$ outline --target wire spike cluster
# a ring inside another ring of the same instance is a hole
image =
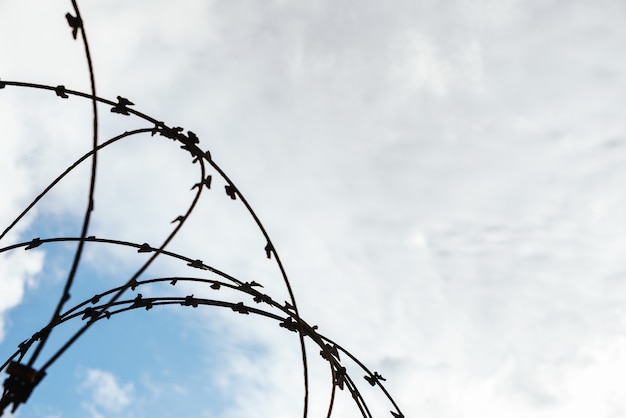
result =
[[[0,79],[0,88],[26,88],[53,91],[60,99],[83,98],[91,101],[93,118],[92,149],[77,160],[47,186],[8,226],[0,235],[1,241],[38,202],[68,174],[84,162],[91,161],[92,166],[88,201],[80,237],[36,237],[24,242],[0,247],[0,254],[20,249],[29,250],[62,242],[78,242],[72,266],[56,309],[48,323],[21,343],[0,367],[7,375],[0,400],[0,416],[8,406],[14,411],[24,403],[52,366],[85,332],[102,319],[108,320],[121,314],[138,309],[147,311],[170,305],[195,308],[206,307],[227,308],[238,314],[260,316],[276,321],[281,329],[298,334],[301,352],[304,387],[303,418],[308,418],[309,378],[305,339],[318,346],[321,358],[330,365],[332,388],[326,417],[332,416],[336,388],[349,391],[357,408],[363,417],[373,417],[366,402],[346,367],[346,361],[351,362],[362,370],[366,384],[379,387],[391,406],[390,415],[396,418],[404,417],[398,406],[383,385],[385,378],[376,371],[371,371],[351,353],[318,331],[318,327],[310,324],[299,315],[295,297],[277,251],[263,225],[241,192],[212,158],[210,152],[199,148],[200,141],[195,133],[178,126],[170,126],[131,107],[135,104],[121,95],[114,101],[96,96],[95,77],[83,19],[76,1],[72,0],[73,11],[65,15],[73,39],[77,40],[81,34],[91,81],[91,92],[87,93],[69,89],[62,85],[53,86]],[[94,203],[98,152],[102,149],[129,137],[147,133],[160,136],[178,143],[181,149],[189,153],[199,168],[199,181],[190,189],[196,193],[187,210],[172,221],[172,230],[164,241],[157,246],[88,235],[91,214],[95,209]],[[184,225],[205,190],[210,190],[214,175],[224,179],[226,196],[244,205],[266,241],[265,256],[277,264],[290,298],[281,304],[264,291],[263,285],[255,281],[242,281],[198,259],[168,251],[167,246]],[[70,292],[85,244],[134,248],[136,252],[148,254],[149,258],[124,284],[96,294],[68,308],[64,307],[71,299]],[[136,117],[148,123],[150,127],[122,133],[102,143],[98,143],[98,102],[108,106],[113,114]],[[206,285],[212,295],[220,296],[223,288],[230,289],[241,297],[236,301],[191,294],[184,296],[146,296],[138,291],[147,285],[164,284],[174,286],[181,282]],[[157,257],[167,257],[180,260],[190,267],[210,276],[186,276],[139,278]],[[40,356],[42,348],[55,328],[63,326],[70,322],[81,322],[82,326],[37,369],[33,366]],[[213,170],[212,174],[206,173],[209,168]]]

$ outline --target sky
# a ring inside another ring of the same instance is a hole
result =
[[[135,109],[173,126],[192,130],[260,216],[286,268],[303,318],[386,378],[385,385],[406,417],[623,417],[626,357],[626,193],[626,118],[625,4],[618,1],[390,1],[185,1],[108,1],[79,2],[94,62],[98,95],[113,100],[120,95],[133,101]],[[130,417],[188,415],[211,417],[302,416],[302,374],[297,337],[266,319],[236,314],[227,309],[170,307],[127,313],[94,326],[52,366],[27,403],[17,410],[16,417]],[[199,174],[186,152],[164,137],[144,135],[125,139],[99,153],[95,206],[90,235],[156,245],[172,230],[171,222],[189,206]],[[0,91],[0,218],[3,229],[55,177],[92,147],[90,101],[74,97],[64,101],[50,92],[8,86]],[[23,81],[89,91],[88,71],[81,43],[73,40],[65,16],[72,3],[6,0],[0,3],[0,80]],[[223,192],[224,182],[214,174],[214,183],[168,249],[202,260],[244,281],[256,280],[277,301],[289,299],[275,264],[264,256],[265,241],[239,201],[231,201]],[[67,273],[75,245],[50,243],[29,251],[15,250],[0,255],[0,352],[7,359],[18,344],[49,321]],[[37,237],[78,236],[87,200],[89,166],[84,164],[62,181],[0,244],[0,248]],[[74,303],[124,282],[147,258],[134,251],[95,243],[87,247],[71,296]],[[307,346],[311,363],[311,417],[324,416],[330,390],[328,368],[313,346]],[[100,105],[100,141],[127,130],[152,127],[136,117],[114,114]],[[384,398],[351,369],[376,417],[392,415]],[[143,277],[196,274],[179,261],[159,259]],[[206,294],[206,287],[179,284],[146,289],[145,294]],[[361,416],[346,391],[339,394],[335,416]],[[41,356],[45,359],[79,323],[56,330]],[[242,296],[219,291],[236,302]]]

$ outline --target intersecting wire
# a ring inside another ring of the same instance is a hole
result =
[[[154,252],[153,257],[160,255],[176,258],[186,262],[190,265],[197,261],[185,256],[165,250],[163,245],[159,250],[151,247],[146,249],[146,244],[141,244],[89,236],[87,237],[60,237],[34,240],[11,245],[0,249],[0,254],[9,251],[22,247],[30,249],[46,244],[58,242],[95,242],[132,247],[145,252]],[[93,154],[93,149],[82,156],[72,164],[43,190],[11,224],[0,236],[6,235],[12,227],[67,175]],[[42,334],[48,333],[55,327],[76,316],[67,316],[86,302],[84,302],[62,314],[56,321],[49,324],[22,344],[20,350],[16,351],[13,356],[2,365],[1,370],[12,360],[19,356],[21,360],[30,345],[38,340]],[[374,376],[357,358],[331,340],[316,333],[311,332],[309,326],[309,330],[299,331],[304,335],[311,337],[322,349],[328,359],[330,350],[328,344],[343,352],[364,370],[370,376]],[[142,128],[120,134],[98,145],[96,152],[121,140],[142,133],[153,133],[156,128]],[[221,284],[234,288],[245,287],[245,283],[215,268],[202,263],[200,267],[228,280],[235,285]],[[97,299],[115,292],[120,296],[123,291],[144,283],[162,281],[154,279],[140,282],[131,280],[123,286],[113,289],[98,296]],[[91,320],[84,326],[81,333],[98,320],[108,316],[105,311],[111,306],[119,304],[115,300],[97,308],[101,310],[98,315],[90,316]],[[4,86],[27,87],[54,91],[56,87],[12,81],[2,81]],[[81,335],[77,335],[70,341],[49,360],[41,370],[46,370]],[[304,327],[304,321],[294,312],[293,314],[272,301],[272,304],[295,318],[298,327]],[[333,382],[327,417],[331,414],[335,393],[335,386]],[[361,399],[355,386],[350,379],[346,384],[357,399]],[[396,404],[380,382],[375,381],[398,411]],[[87,94],[66,89],[66,94],[89,98]],[[364,416],[370,416],[364,402],[358,402],[359,407]],[[334,363],[329,361],[334,382],[336,381]],[[101,98],[96,98],[98,102],[114,105],[114,102]],[[206,281],[198,278],[191,279],[177,278],[177,280]],[[329,342],[320,344],[319,340],[315,341],[316,336]],[[206,178],[203,170],[200,178]],[[156,119],[144,117],[152,122]],[[272,300],[266,295],[262,295],[268,298],[264,300]],[[140,275],[136,274],[132,277],[136,278]],[[133,112],[143,117],[139,112]]]
[[[69,167],[40,194],[27,207],[0,235],[1,240],[40,200],[49,191],[66,175],[88,158],[94,155],[103,148],[123,138],[140,133],[146,133],[167,132],[164,136],[175,135],[175,128],[169,128],[159,121],[133,109],[125,108],[126,111],[154,124],[154,128],[146,128],[124,133],[115,137],[96,147]],[[232,193],[236,194],[251,215],[267,241],[266,251],[274,256],[288,290],[291,304],[297,314],[297,305],[294,294],[279,256],[266,231],[258,217],[241,192],[234,184],[222,169],[210,158],[210,154],[202,152],[197,146],[192,145],[192,154],[196,156],[196,160],[200,162],[201,172],[200,185],[206,177],[205,159],[214,168],[232,189]],[[120,295],[115,295],[111,302],[113,302],[143,273],[177,233],[193,210],[202,193],[203,187],[199,187],[192,203],[183,218],[157,251],[129,280],[126,287],[120,291]],[[308,395],[308,369],[304,337],[300,331],[300,342],[304,374],[305,386],[304,416],[307,417]],[[60,86],[55,87],[41,84],[1,80],[2,86],[13,86],[58,91]],[[73,95],[86,98],[112,106],[117,106],[116,102],[63,87],[63,94],[68,95]],[[44,366],[43,371],[92,325],[88,323]],[[67,284],[59,305],[61,307],[68,298],[69,291]],[[55,324],[62,309],[58,308],[58,312],[53,317],[50,324]],[[85,242],[87,231],[83,230],[79,245]],[[43,336],[47,337],[51,329],[49,326],[44,332]],[[93,199],[90,195],[90,206],[88,210],[93,208]],[[32,356],[29,366],[35,362]],[[73,280],[73,274],[68,281]],[[38,354],[40,350],[34,353]]]
[[[21,361],[31,346],[37,344],[27,366],[33,365],[54,328],[81,315],[88,321],[38,370],[43,373],[94,324],[101,319],[142,307],[150,309],[154,306],[177,304],[188,306],[206,305],[228,307],[238,312],[247,314],[251,313],[282,321],[280,325],[298,334],[301,349],[304,381],[304,394],[303,417],[307,418],[309,401],[308,366],[304,339],[307,335],[323,350],[319,353],[329,362],[332,381],[327,417],[331,417],[337,385],[343,389],[344,383],[352,395],[363,417],[372,417],[370,412],[356,385],[339,361],[339,352],[343,353],[367,373],[366,378],[370,384],[379,386],[397,412],[391,411],[393,417],[403,417],[396,403],[381,383],[382,376],[372,372],[353,355],[306,323],[299,315],[293,291],[279,256],[260,220],[245,198],[226,174],[212,159],[209,152],[204,152],[198,148],[190,131],[187,136],[181,133],[182,128],[171,128],[157,120],[125,106],[132,103],[118,96],[118,103],[96,96],[95,74],[82,17],[76,1],[72,0],[75,17],[68,16],[68,21],[74,30],[74,39],[80,29],[90,76],[91,94],[65,89],[64,85],[55,87],[39,84],[0,80],[0,88],[11,86],[53,90],[64,99],[72,95],[91,99],[93,120],[92,149],[71,165],[38,195],[26,208],[0,235],[0,240],[51,190],[68,174],[87,159],[92,158],[89,197],[80,237],[63,237],[40,239],[0,248],[0,253],[23,247],[30,249],[46,243],[69,241],[78,242],[72,265],[63,292],[50,322],[30,338],[22,343],[17,351],[0,367],[0,372],[12,361],[17,358]],[[200,167],[200,186],[185,214],[179,217],[180,221],[158,248],[123,241],[87,236],[94,203],[98,151],[124,138],[148,132],[166,137],[183,143],[182,148],[190,152]],[[165,249],[193,211],[202,193],[206,175],[205,160],[227,183],[227,192],[232,199],[238,197],[251,216],[267,242],[266,251],[268,258],[274,257],[288,292],[291,304],[281,305],[252,287],[251,283],[245,283],[198,260],[193,260]],[[87,300],[62,313],[63,307],[69,299],[69,292],[76,275],[85,243],[93,242],[136,247],[141,252],[153,252],[151,256],[132,276],[125,284]],[[126,291],[148,283],[162,282],[167,280],[174,284],[177,280],[210,283],[214,286],[225,286],[255,296],[255,302],[264,302],[283,312],[287,318],[267,311],[247,306],[240,302],[236,304],[218,300],[188,297],[184,298],[164,297],[122,300],[122,296]],[[125,115],[132,114],[153,124],[153,128],[138,129],[116,136],[98,145],[98,102],[112,106]],[[160,254],[188,261],[189,266],[201,268],[230,281],[230,283],[199,278],[180,277],[137,280]],[[111,295],[110,299],[102,305],[95,305],[102,297]],[[70,21],[71,17],[75,19],[75,26]],[[94,307],[84,307],[91,302]]]

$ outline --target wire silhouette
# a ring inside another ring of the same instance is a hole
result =
[[[97,96],[94,70],[83,19],[76,1],[72,0],[72,11],[65,14],[73,39],[82,40],[90,78],[91,91],[87,93],[66,88],[62,85],[53,86],[18,81],[0,80],[0,88],[26,88],[53,91],[61,100],[76,97],[89,100],[91,104],[92,122],[92,147],[49,184],[0,234],[0,241],[65,177],[83,163],[91,162],[90,184],[80,235],[76,237],[33,238],[27,241],[1,247],[0,254],[20,249],[29,250],[60,242],[73,242],[77,243],[70,269],[56,307],[49,322],[22,342],[0,367],[7,375],[0,403],[0,416],[8,406],[14,411],[27,400],[34,389],[46,375],[50,367],[88,330],[97,322],[137,309],[149,310],[170,305],[195,308],[207,306],[226,308],[241,315],[256,315],[278,322],[279,327],[297,334],[300,345],[304,392],[303,417],[308,418],[309,400],[309,363],[305,341],[311,341],[319,347],[321,358],[329,364],[331,387],[326,417],[331,417],[337,388],[349,391],[356,407],[363,417],[373,417],[356,381],[345,368],[348,360],[363,370],[365,383],[379,388],[390,404],[392,418],[405,417],[383,384],[385,378],[376,371],[371,371],[354,355],[304,320],[299,314],[296,300],[289,280],[278,253],[262,223],[240,190],[212,158],[210,152],[200,149],[198,137],[191,131],[184,132],[182,127],[172,127],[133,108],[134,104],[127,98],[119,96],[113,101]],[[194,197],[185,212],[172,221],[173,227],[169,234],[159,245],[131,242],[88,235],[95,196],[98,154],[101,150],[129,137],[148,133],[152,136],[160,136],[178,143],[181,150],[189,153],[199,172],[198,182],[192,187]],[[263,290],[263,285],[254,281],[245,282],[197,259],[166,250],[168,245],[184,226],[205,191],[211,189],[212,179],[209,168],[225,182],[224,191],[227,197],[241,202],[265,239],[264,255],[276,263],[289,296],[289,301],[279,303]],[[148,259],[124,283],[67,308],[71,289],[86,246],[97,244],[133,248],[139,253],[149,254]],[[242,297],[241,301],[233,302],[218,298],[197,297],[192,294],[185,296],[171,296],[145,297],[139,291],[145,285],[160,284],[174,286],[181,281],[205,285],[218,297],[222,288],[230,289]],[[135,117],[148,123],[148,127],[124,132],[99,144],[98,136],[98,104],[108,105],[111,113]],[[158,257],[166,257],[177,260],[212,277],[196,276],[167,276],[140,280],[141,276]],[[78,330],[66,341],[36,370],[34,366],[53,331],[70,322],[82,322]],[[133,296],[128,296],[128,291],[135,292]]]

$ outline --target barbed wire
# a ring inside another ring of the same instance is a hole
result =
[[[65,14],[73,39],[82,39],[90,80],[90,93],[69,89],[62,85],[56,86],[0,79],[0,89],[23,88],[52,91],[61,99],[82,98],[90,101],[92,116],[92,148],[54,179],[0,234],[0,241],[19,224],[32,209],[71,172],[88,160],[91,164],[90,185],[80,236],[43,238],[39,237],[0,248],[0,254],[22,249],[29,250],[61,242],[73,242],[77,243],[70,269],[56,307],[49,322],[22,342],[0,367],[0,372],[8,373],[0,403],[0,415],[10,405],[14,411],[27,400],[34,389],[46,375],[49,369],[80,337],[96,323],[138,309],[149,310],[166,306],[227,308],[242,315],[254,315],[276,321],[281,328],[297,334],[300,346],[304,396],[302,417],[307,418],[309,409],[309,364],[305,341],[311,341],[319,347],[321,358],[327,362],[330,370],[331,386],[326,417],[332,415],[337,388],[349,391],[360,414],[368,418],[373,416],[355,380],[346,369],[346,359],[360,368],[367,383],[378,387],[391,406],[390,414],[395,418],[405,417],[383,383],[386,379],[376,371],[370,370],[353,354],[325,335],[300,316],[291,284],[277,251],[261,221],[237,186],[212,158],[210,152],[199,148],[200,140],[194,133],[177,126],[170,126],[135,109],[131,101],[119,95],[115,101],[97,96],[94,70],[83,18],[76,1],[71,0],[73,12]],[[91,215],[94,210],[98,155],[103,149],[130,137],[147,133],[173,141],[192,157],[192,163],[198,167],[198,182],[193,185],[194,197],[185,212],[172,221],[173,227],[167,236],[158,246],[89,235]],[[290,299],[281,304],[263,290],[263,285],[254,281],[242,281],[200,260],[167,250],[168,245],[181,230],[200,200],[202,192],[212,188],[212,174],[208,174],[209,168],[225,182],[224,191],[231,200],[240,200],[265,240],[265,256],[276,263]],[[150,256],[122,285],[94,295],[67,309],[71,289],[86,245],[96,244],[131,248]],[[135,117],[149,124],[148,127],[123,132],[99,144],[98,131],[98,104],[107,105],[112,113]],[[235,301],[191,294],[184,296],[147,296],[137,292],[148,285],[176,286],[178,282],[205,285],[215,296],[223,288],[229,288],[243,299]],[[188,266],[216,278],[200,276],[173,276],[139,279],[159,256],[182,261]],[[52,332],[71,322],[82,324],[37,370],[34,366]],[[128,291],[135,292],[135,297],[127,297]]]

